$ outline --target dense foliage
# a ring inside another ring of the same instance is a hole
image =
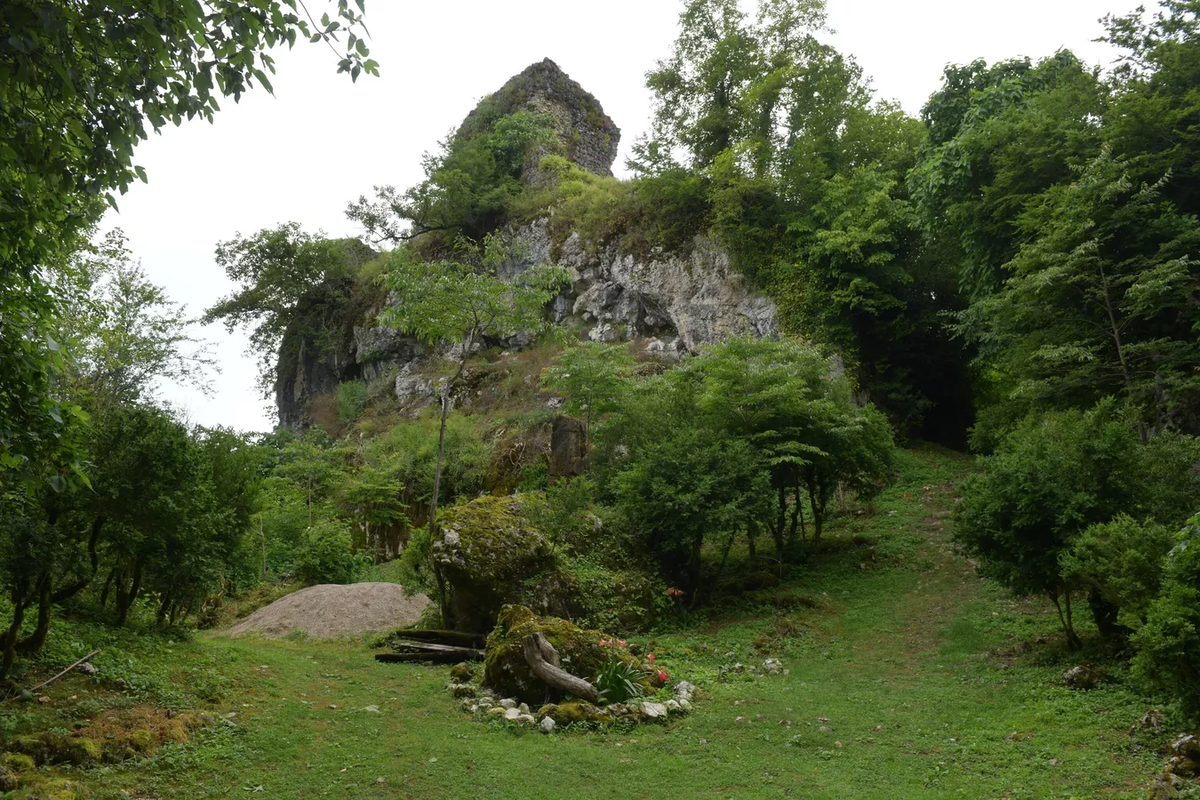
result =
[[[119,235],[91,242],[99,209],[141,173],[130,157],[147,130],[216,111],[216,98],[267,83],[271,45],[347,35],[342,70],[375,72],[358,32],[362,17],[340,0],[336,20],[304,21],[301,2],[127,4],[118,10],[18,0],[1,10],[0,87],[0,278],[0,579],[7,595],[0,678],[19,654],[43,647],[55,606],[90,602],[118,626],[150,615],[164,625],[213,614],[223,599],[262,582],[350,582],[370,563],[398,558],[403,583],[437,594],[442,624],[486,628],[510,600],[601,626],[646,626],[670,609],[685,613],[730,589],[731,560],[765,586],[830,545],[826,533],[842,512],[865,509],[890,478],[895,439],[923,438],[983,453],[954,515],[955,538],[986,576],[1018,595],[1044,595],[1057,607],[1068,645],[1088,645],[1072,603],[1085,597],[1100,643],[1133,659],[1133,674],[1199,715],[1196,529],[1200,501],[1199,256],[1200,6],[1191,0],[1164,0],[1156,13],[1107,18],[1107,38],[1125,57],[1108,73],[1063,50],[1049,57],[950,66],[918,119],[877,97],[856,62],[827,43],[823,0],[686,0],[672,51],[647,74],[654,120],[633,150],[630,181],[589,173],[573,162],[562,120],[523,106],[520,86],[491,96],[425,162],[424,179],[404,192],[385,185],[347,211],[385,251],[284,225],[218,244],[216,260],[238,287],[204,318],[249,328],[266,390],[310,357],[334,352],[365,325],[389,327],[423,356],[400,370],[394,361],[336,376],[320,424],[251,439],[229,430],[191,428],[158,402],[159,380],[204,380],[208,352],[188,335],[189,318],[136,266]],[[642,257],[716,241],[747,281],[774,299],[784,331],[776,340],[730,338],[672,360],[575,337],[550,325],[548,309],[573,276],[512,249],[514,225],[545,224],[552,262],[569,235],[590,253]],[[472,535],[492,550],[475,576],[446,552]]]

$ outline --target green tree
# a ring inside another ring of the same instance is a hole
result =
[[[347,208],[347,217],[363,225],[369,237],[376,242],[400,242],[432,233],[442,243],[461,236],[476,242],[498,227],[510,205],[525,189],[521,177],[532,152],[546,150],[556,144],[550,116],[524,110],[497,117],[498,103],[493,99],[480,107],[460,130],[443,141],[439,154],[426,154],[424,161],[425,180],[401,194],[392,186],[376,186],[374,201],[362,196]]]
[[[100,404],[124,404],[155,400],[160,381],[188,384],[207,392],[209,373],[218,369],[207,344],[191,336],[185,307],[169,300],[164,289],[150,282],[140,264],[134,262],[123,233],[115,228],[100,241],[93,240],[70,257],[69,264],[54,277],[56,292],[62,300],[66,311],[56,323],[58,337],[69,353],[64,376]]]
[[[1070,184],[1079,168],[1100,153],[1103,132],[1096,122],[1107,108],[1108,96],[1098,76],[1067,50],[1034,64],[1028,58],[989,65],[982,61],[946,68],[943,87],[931,97],[921,113],[929,136],[907,181],[926,230],[952,244],[962,285],[971,297],[981,297],[1000,287],[1008,275],[1007,266],[1028,234],[1019,228],[1022,215],[1049,187]]]
[[[655,556],[664,576],[685,588],[694,606],[701,599],[703,550],[706,539],[722,535],[729,544],[759,517],[770,496],[768,477],[760,457],[746,441],[673,414],[660,437],[632,453],[614,479],[616,499],[633,523],[645,547]]]
[[[1105,153],[1092,160],[1074,182],[1047,189],[1037,205],[1027,210],[1021,227],[1029,231],[1028,238],[1005,268],[1012,276],[995,292],[973,304],[961,317],[960,331],[979,346],[981,361],[1004,374],[1010,394],[1024,407],[1087,407],[1105,395],[1120,396],[1136,409],[1146,438],[1153,427],[1196,431],[1200,425],[1199,345],[1195,333],[1195,297],[1200,285],[1200,273],[1191,257],[1200,243],[1200,227],[1195,218],[1182,215],[1161,197],[1160,186],[1139,184],[1130,178],[1128,166]]]
[[[1148,464],[1156,459],[1156,451],[1141,444],[1133,425],[1118,414],[1111,399],[1086,412],[1068,411],[1032,415],[1019,425],[983,463],[983,470],[962,484],[962,499],[955,511],[954,537],[979,562],[981,573],[998,581],[1018,595],[1043,594],[1057,606],[1068,643],[1077,647],[1080,642],[1073,625],[1071,601],[1075,585],[1063,575],[1062,561],[1091,526],[1109,523],[1123,513],[1173,526],[1178,520],[1149,517],[1155,510],[1152,490],[1147,490]],[[1093,590],[1091,600],[1102,630],[1115,615],[1101,593]],[[1195,478],[1184,471],[1173,479],[1190,485],[1191,497],[1196,498]],[[1113,531],[1096,530],[1092,539]],[[1081,577],[1073,567],[1067,575]]]
[[[73,407],[53,395],[53,375],[62,365],[50,321],[63,311],[45,270],[80,245],[85,231],[134,180],[147,177],[132,161],[134,147],[152,131],[198,116],[212,120],[220,96],[238,97],[257,81],[270,89],[267,74],[275,68],[267,49],[302,36],[334,46],[346,34],[338,68],[356,78],[361,72],[378,73],[360,36],[362,0],[352,9],[348,0],[338,0],[334,18],[313,22],[300,0],[193,0],[169,4],[138,0],[113,8],[103,3],[54,0],[12,0],[0,9],[0,210],[0,448],[0,469],[30,481],[33,464],[54,474],[72,459],[69,445],[62,456],[46,459],[46,450],[63,449]]]
[[[584,420],[585,434],[589,449],[593,424],[596,420],[619,409],[620,400],[628,386],[628,378],[636,362],[627,346],[588,342],[571,346],[554,359],[554,363],[541,374],[540,382],[544,388],[563,395],[565,412]]]
[[[1200,591],[1200,517],[1192,519],[1175,538],[1174,545],[1166,557],[1162,591],[1149,608],[1146,622],[1131,639],[1137,650],[1133,664],[1135,673],[1153,687],[1166,691],[1177,698],[1185,714],[1193,719],[1200,715]]]
[[[1102,636],[1110,639],[1124,636],[1144,623],[1149,606],[1159,592],[1163,571],[1163,560],[1172,547],[1175,539],[1171,529],[1153,522],[1139,523],[1123,512],[1109,522],[1088,526],[1059,557],[1062,576],[1067,585],[1087,593],[1092,612]],[[1119,617],[1122,613],[1133,625],[1122,625]]]
[[[250,348],[259,358],[259,384],[265,397],[275,388],[278,366],[297,355],[281,350],[288,333],[294,346],[309,338],[319,342],[362,309],[355,295],[356,281],[366,264],[377,255],[358,240],[335,240],[305,233],[294,221],[244,237],[240,235],[217,246],[216,261],[240,288],[208,309],[201,320],[206,324],[220,320],[230,332],[239,327],[250,328]]]
[[[387,282],[394,302],[380,317],[385,324],[415,336],[432,345],[451,346],[456,364],[455,373],[441,384],[439,401],[441,412],[437,453],[430,507],[429,528],[433,532],[439,499],[446,421],[469,356],[488,339],[502,340],[520,333],[536,336],[548,326],[544,308],[567,280],[565,269],[543,264],[527,269],[512,280],[505,280],[497,274],[497,268],[512,261],[513,253],[498,235],[487,235],[481,246],[464,245],[466,260],[420,261],[407,247],[394,251],[389,256]],[[454,624],[440,572],[435,568],[444,623]]]

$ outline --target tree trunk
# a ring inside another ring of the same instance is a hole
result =
[[[1088,602],[1100,635],[1106,642],[1119,643],[1128,637],[1130,630],[1118,623],[1119,607],[1103,598],[1099,592],[1093,589],[1088,593]]]
[[[109,593],[114,581],[118,569],[115,566],[110,572],[108,577],[105,582],[102,592],[100,601],[102,609],[106,608]]]
[[[549,686],[564,694],[568,694],[593,703],[599,703],[601,698],[595,686],[583,679],[568,673],[559,666],[560,662],[557,652],[539,631],[525,636],[522,641],[522,649],[526,661],[535,675]]]
[[[1067,611],[1064,616],[1063,606],[1060,604],[1058,592],[1056,591],[1048,595],[1056,607],[1060,619],[1060,623],[1066,636],[1069,648],[1075,650],[1081,649],[1082,643],[1080,639],[1074,630],[1071,618],[1070,607],[1070,592],[1066,593],[1066,599]]]
[[[444,440],[449,408],[449,385],[443,391],[441,401],[441,412],[435,471],[429,518],[429,530],[431,543],[435,535],[435,527],[440,487],[440,482],[444,453]],[[454,613],[449,603],[445,578],[435,558],[433,562],[433,570],[438,591],[438,599],[443,625],[452,629],[455,624]]]
[[[23,622],[25,609],[29,602],[23,597],[24,591],[15,589],[13,593],[14,602],[13,615],[8,629],[2,638],[2,655],[0,655],[0,679],[6,678],[15,659],[17,639]]]
[[[802,541],[807,539],[807,533],[802,504],[803,493],[800,478],[797,477],[794,489],[794,500],[795,504],[792,512],[790,537],[794,542],[798,523]]]
[[[135,560],[130,587],[127,593],[122,592],[118,586],[117,605],[117,627],[125,625],[128,613],[139,593],[143,569],[146,556],[142,555]]]
[[[775,545],[777,559],[782,563],[784,557],[785,541],[784,540],[787,522],[787,499],[785,486],[781,484],[778,490],[778,514],[775,527],[772,531]]]
[[[808,491],[813,517],[814,531],[813,542],[819,542],[823,531],[823,517],[822,506],[818,501],[817,497],[818,491],[815,484],[815,480],[810,480],[808,484]]]
[[[38,619],[36,628],[31,636],[17,643],[17,651],[24,655],[29,655],[38,653],[44,645],[47,637],[50,619],[50,613],[52,602],[52,582],[48,573],[43,575],[38,584],[37,592],[38,602]]]

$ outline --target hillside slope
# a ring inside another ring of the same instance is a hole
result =
[[[763,605],[734,607],[679,624],[683,632],[643,641],[703,688],[695,713],[667,727],[538,734],[473,720],[445,690],[446,668],[376,664],[364,648],[295,641],[201,639],[196,647],[222,664],[239,688],[226,704],[238,713],[235,723],[206,731],[186,745],[168,749],[134,769],[86,774],[96,796],[224,797],[259,791],[273,798],[357,795],[372,797],[626,797],[1087,798],[1140,796],[1159,759],[1154,750],[1165,734],[1129,737],[1129,726],[1152,705],[1113,683],[1084,694],[1061,685],[1066,655],[1054,646],[1056,622],[1038,603],[1013,602],[982,581],[946,542],[954,486],[971,461],[941,452],[915,451],[902,456],[902,479],[868,511],[843,518],[809,568],[762,597]],[[730,662],[759,663],[769,655],[781,658],[789,674],[762,678],[719,674]],[[78,687],[66,680],[51,692],[54,707],[65,704]]]

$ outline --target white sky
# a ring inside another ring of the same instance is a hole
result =
[[[226,99],[213,125],[194,121],[154,137],[138,149],[134,161],[147,169],[150,183],[136,185],[105,222],[123,228],[151,278],[196,315],[232,288],[212,259],[216,242],[291,220],[336,237],[358,232],[343,214],[347,203],[380,183],[406,187],[420,179],[420,159],[484,97],[533,62],[549,57],[597,98],[622,131],[619,171],[635,137],[647,128],[651,108],[643,74],[669,52],[683,0],[612,0],[584,3],[555,0],[444,0],[438,4],[405,0],[367,0],[371,56],[381,63],[381,78],[362,77],[357,84],[336,73],[335,55],[322,45],[298,45],[294,51],[278,51],[274,97],[258,89],[236,104]],[[1114,54],[1095,40],[1103,31],[1097,20],[1107,12],[1125,13],[1134,0],[828,0],[834,45],[856,57],[882,97],[897,99],[913,115],[939,86],[943,66],[981,57],[991,61],[1026,55],[1037,58],[1068,47],[1089,63],[1108,65]],[[195,423],[266,431],[274,424],[274,411],[255,392],[255,360],[245,353],[245,335],[227,335],[219,324],[201,333],[214,342],[223,372],[214,380],[215,397],[171,385],[163,394]],[[308,0],[315,11],[322,0]]]

